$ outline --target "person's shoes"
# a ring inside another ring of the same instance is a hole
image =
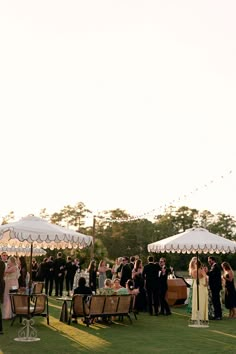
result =
[[[160,313],[159,311],[159,315],[165,315],[165,313],[161,311]]]
[[[101,318],[97,318],[99,319],[96,319],[96,323],[103,323],[103,320]]]
[[[0,335],[3,334],[3,331],[0,331]]]
[[[215,317],[214,320],[222,320],[222,317]]]
[[[172,315],[172,313],[171,312],[167,312],[166,315],[167,316]]]
[[[72,323],[78,324],[78,323],[77,319],[73,319],[75,320],[72,320]]]

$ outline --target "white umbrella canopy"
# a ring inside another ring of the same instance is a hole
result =
[[[214,234],[203,228],[193,228],[178,234],[152,243],[147,245],[148,252],[165,253],[163,252],[172,253],[205,253],[203,254],[211,253],[209,254],[216,253],[216,254],[223,253],[236,253],[236,242],[227,239],[221,236]]]
[[[222,253],[236,253],[236,242],[227,239],[221,236],[214,234],[203,228],[194,228],[186,230],[186,231],[150,244],[148,244],[148,252],[165,253],[192,253],[196,254],[198,260],[198,254],[215,253],[217,254]],[[197,275],[197,303],[198,317],[199,315],[199,281]],[[189,327],[208,327],[208,325],[202,325],[199,317],[197,324],[190,323]]]
[[[83,248],[92,244],[93,240],[93,236],[88,236],[72,230],[52,224],[41,218],[30,215],[21,219],[21,220],[0,226],[0,245],[8,247],[14,245],[16,248],[21,246],[30,248],[30,275],[29,288],[31,287],[32,273],[32,260],[33,250],[35,246],[37,247],[54,249],[77,248]]]
[[[18,246],[20,247],[10,246],[0,246],[0,253],[5,252],[9,255],[12,256],[30,256],[31,254],[31,247],[26,247]],[[46,251],[41,248],[34,248],[33,251],[32,255],[35,256],[39,256],[46,255]]]
[[[26,247],[31,247],[32,244],[44,248],[48,248],[52,249],[59,248],[65,249],[66,248],[83,248],[88,246],[92,244],[93,240],[92,236],[85,235],[75,231],[50,223],[43,219],[31,215],[21,219],[21,220],[0,226],[0,242],[1,246],[10,246],[13,244],[16,246],[23,245]]]

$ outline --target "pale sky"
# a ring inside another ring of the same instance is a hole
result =
[[[50,212],[59,211],[64,205],[82,202],[95,213],[99,211],[120,208],[134,215],[140,215],[178,200],[181,205],[236,215],[236,141],[235,137],[236,95],[236,2],[232,0],[223,1],[213,0],[171,0],[167,1],[91,0],[47,0],[38,1],[13,0],[0,2],[0,117],[1,121],[0,142],[1,160],[0,217],[13,210],[18,218],[31,213],[38,214],[40,209],[45,207]]]

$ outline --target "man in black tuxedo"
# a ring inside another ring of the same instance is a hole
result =
[[[63,295],[63,287],[65,272],[66,261],[65,260],[62,256],[62,252],[58,252],[57,257],[54,262],[54,267],[55,285],[55,295],[58,296],[58,295],[61,296]]]
[[[127,257],[123,257],[122,261],[123,265],[121,269],[121,273],[120,284],[123,288],[124,286],[125,288],[127,280],[132,279],[132,272],[131,268],[129,264],[129,258]]]
[[[49,256],[46,262],[47,265],[45,275],[45,291],[46,295],[52,296],[53,285],[54,277],[54,265],[53,256]]]
[[[74,275],[75,275],[76,267],[74,266],[74,262],[73,262],[71,257],[69,256],[67,256],[67,261],[65,267],[66,274],[65,276],[66,284],[66,288],[67,294],[69,297],[71,290],[72,292],[73,287]]]
[[[212,295],[212,301],[214,309],[214,319],[217,320],[221,320],[222,318],[222,311],[220,299],[220,292],[222,288],[221,277],[221,270],[220,266],[216,263],[216,259],[214,257],[210,256],[208,258],[208,262],[210,266],[210,270],[207,273],[207,274],[209,278],[209,285]]]
[[[130,263],[129,264],[132,271],[134,268],[135,260],[135,256],[131,256],[130,259]]]
[[[159,292],[160,305],[161,307],[160,314],[165,315],[171,315],[171,313],[169,305],[166,299],[166,294],[168,289],[168,285],[167,280],[168,280],[168,276],[171,272],[171,270],[170,269],[166,267],[166,259],[163,257],[161,257],[159,261],[159,264],[161,269],[159,272],[160,283]]]
[[[143,276],[147,293],[148,299],[148,303],[149,311],[150,315],[153,315],[153,305],[154,303],[154,307],[155,315],[158,315],[159,299],[159,294],[158,294],[160,282],[159,281],[159,272],[161,269],[158,263],[154,263],[154,259],[153,256],[149,256],[148,259],[148,264],[145,265],[143,269]]]
[[[1,260],[4,262],[5,266],[6,269],[7,265],[8,257],[7,252],[3,251],[5,252],[2,252],[1,256]]]

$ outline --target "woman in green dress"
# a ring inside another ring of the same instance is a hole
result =
[[[197,267],[193,270],[191,275],[194,281],[193,280],[192,301],[192,310],[191,319],[194,324],[195,321],[199,322],[199,321],[203,323],[208,322],[208,287],[207,289],[208,284],[208,280],[206,272],[200,261],[198,259],[197,263]],[[198,278],[198,283],[197,281]]]
[[[192,312],[192,294],[194,282],[194,278],[193,280],[192,275],[193,270],[195,270],[197,266],[197,257],[195,256],[193,257],[192,258],[189,263],[189,267],[188,271],[190,276],[191,276],[192,280],[192,284],[190,288],[188,300],[187,313],[191,314]]]

